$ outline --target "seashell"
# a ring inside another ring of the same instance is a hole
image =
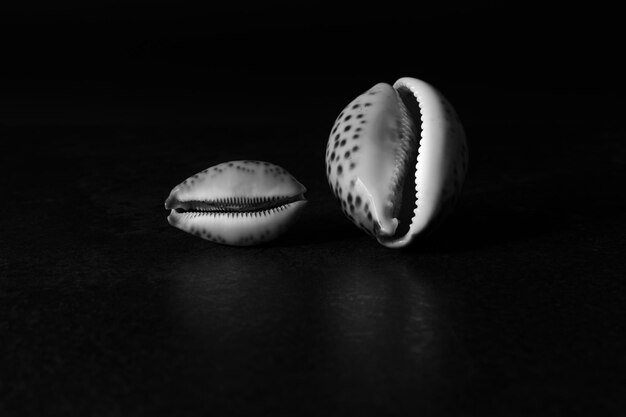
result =
[[[278,166],[267,162],[242,160],[222,163],[206,169],[190,177],[173,188],[165,203],[165,208],[171,210],[168,220],[171,225],[194,235],[213,242],[230,245],[245,246],[263,243],[275,239],[287,230],[294,222],[307,202],[304,195],[307,189],[285,170]]]
[[[326,165],[328,181],[346,216],[359,227],[376,238],[382,245],[393,248],[403,247],[433,229],[452,209],[460,193],[469,160],[464,130],[453,108],[440,92],[426,82],[406,77],[398,80],[392,85],[379,83],[352,101],[339,115],[329,137],[326,153]]]

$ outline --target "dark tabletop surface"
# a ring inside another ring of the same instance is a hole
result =
[[[447,11],[436,7],[421,22],[429,31],[452,21],[458,28],[422,50],[424,58],[392,59],[403,54],[406,46],[389,43],[392,55],[351,71],[344,43],[317,39],[315,33],[346,35],[386,21],[375,18],[342,26],[348,12],[324,21],[319,11],[302,27],[274,18],[258,38],[256,18],[235,8],[222,10],[228,19],[252,26],[243,35],[223,23],[207,34],[184,23],[198,23],[190,12],[141,17],[141,2],[134,2],[129,21],[90,8],[86,22],[67,24],[46,38],[49,9],[14,11],[27,36],[11,52],[16,61],[4,72],[0,125],[0,186],[5,196],[0,218],[0,416],[82,415],[110,416],[169,415],[552,415],[626,415],[625,205],[622,201],[626,155],[622,93],[612,87],[608,62],[602,61],[585,83],[568,70],[579,60],[602,57],[602,52],[578,42],[555,51],[538,38],[517,37],[528,14],[512,20],[486,18],[482,8]],[[403,250],[385,249],[346,220],[326,183],[323,161],[327,136],[337,114],[351,99],[379,81],[391,82],[408,74],[434,83],[453,102],[467,130],[470,153],[469,172],[457,210],[430,239]],[[292,231],[272,244],[246,248],[223,246],[204,241],[168,226],[163,203],[171,188],[188,176],[217,163],[239,159],[265,160],[283,166],[307,187],[308,207]],[[292,33],[304,46],[257,48],[283,38],[284,33]],[[507,37],[509,49],[484,46],[493,29]],[[41,61],[28,55],[26,46],[33,46],[48,64],[42,76],[33,69]],[[108,39],[100,31],[111,17],[122,33]],[[229,35],[238,49],[222,50],[214,35]],[[308,54],[318,61],[329,60],[317,73],[310,68]],[[522,60],[528,43],[539,55],[534,61]],[[441,51],[449,40],[456,40],[456,56]],[[372,51],[357,43],[351,51],[363,58]],[[541,19],[533,27],[544,35],[553,29]],[[158,23],[165,22],[184,35],[173,35]],[[460,17],[468,14],[478,20],[476,27]],[[51,20],[68,23],[61,10]],[[193,60],[191,54],[206,53],[210,58]],[[70,4],[70,17],[83,16]],[[71,36],[77,26],[87,37]]]

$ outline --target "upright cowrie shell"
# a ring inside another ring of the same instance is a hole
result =
[[[365,231],[371,234],[383,245],[392,248],[403,247],[425,232],[432,230],[452,209],[460,193],[467,169],[468,155],[464,130],[453,108],[440,92],[426,82],[413,78],[401,78],[392,85],[379,83],[351,102],[340,114],[331,132],[326,151],[326,165],[329,184],[348,218]]]
[[[173,188],[165,203],[165,208],[171,211],[167,219],[171,225],[184,231],[213,242],[230,245],[245,246],[263,243],[275,239],[289,228],[297,218],[306,203],[304,195],[307,189],[284,169],[268,162],[243,160],[222,163],[206,169],[190,177]]]

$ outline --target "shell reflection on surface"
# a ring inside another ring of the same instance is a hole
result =
[[[171,225],[201,238],[217,243],[240,246],[245,246],[263,243],[275,239],[286,231],[294,222],[307,202],[303,195],[307,189],[284,169],[268,162],[243,160],[227,162],[213,166],[190,177],[173,188],[165,203],[165,208],[171,210],[167,220]]]
[[[464,130],[453,108],[440,92],[424,81],[413,78],[401,78],[392,85],[379,83],[349,103],[339,115],[331,131],[326,151],[326,172],[329,183],[345,214],[353,223],[376,238],[381,244],[392,248],[405,246],[441,222],[453,207],[460,193],[467,169],[468,155]]]

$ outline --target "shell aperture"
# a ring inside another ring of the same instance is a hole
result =
[[[459,194],[467,167],[467,150],[464,131],[452,107],[442,95],[430,85],[414,78],[401,78],[392,86],[380,82],[348,104],[340,114],[331,132],[326,152],[326,164],[328,181],[346,216],[359,227],[377,238],[380,243],[389,247],[401,247],[410,243],[418,236],[429,230],[450,211]]]
[[[206,169],[190,177],[172,189],[165,203],[165,208],[169,210],[168,222],[173,226],[207,240],[228,245],[245,246],[263,243],[275,239],[286,231],[295,221],[307,202],[304,195],[307,189],[285,170],[278,166],[267,162],[246,160],[226,162]]]

